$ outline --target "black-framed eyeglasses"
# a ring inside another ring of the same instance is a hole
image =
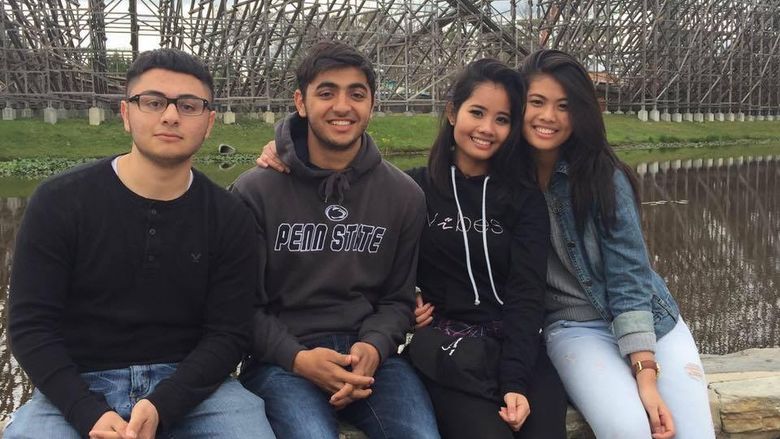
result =
[[[165,111],[170,104],[174,104],[179,114],[185,116],[200,116],[210,105],[209,101],[195,96],[182,96],[175,98],[170,98],[162,95],[149,93],[151,94],[138,94],[128,98],[127,102],[136,102],[140,111],[148,113],[161,113]]]

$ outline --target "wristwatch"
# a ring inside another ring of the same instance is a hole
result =
[[[636,362],[632,364],[632,368],[633,374],[636,377],[641,370],[648,369],[654,369],[656,373],[656,378],[660,376],[661,370],[660,365],[656,362],[652,360],[642,360]]]

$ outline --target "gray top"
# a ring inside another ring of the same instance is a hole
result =
[[[547,286],[545,298],[546,315],[545,326],[560,320],[565,320],[583,322],[602,318],[591,303],[587,295],[574,274],[574,269],[568,256],[560,227],[550,205],[550,199],[545,192],[545,197],[548,203],[548,210],[550,217],[551,250],[548,254]],[[637,351],[654,351],[655,341],[655,333],[630,333],[618,339],[619,350],[624,356]]]
[[[547,287],[545,298],[546,315],[545,326],[559,320],[586,321],[600,319],[601,317],[588,299],[585,292],[573,274],[574,270],[568,257],[560,228],[550,205],[547,206],[550,217],[550,241],[551,249],[548,253]]]

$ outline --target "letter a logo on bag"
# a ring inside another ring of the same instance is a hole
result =
[[[464,337],[460,337],[453,341],[453,342],[446,346],[442,346],[441,348],[444,352],[449,351],[448,356],[452,356],[457,348],[458,344],[462,339]]]

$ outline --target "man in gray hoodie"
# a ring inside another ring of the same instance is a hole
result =
[[[276,434],[282,438],[338,438],[338,417],[357,426],[371,437],[438,438],[438,434],[429,398],[410,365],[394,352],[413,322],[414,292],[418,240],[424,223],[425,205],[423,193],[409,177],[382,159],[377,148],[365,130],[371,116],[376,88],[375,73],[369,61],[354,49],[341,43],[328,42],[315,45],[296,71],[298,86],[294,96],[297,111],[277,125],[275,139],[280,158],[290,165],[291,176],[260,167],[246,172],[232,186],[254,213],[262,262],[257,292],[262,306],[255,319],[254,347],[240,377],[245,386],[265,400],[267,415]]]

